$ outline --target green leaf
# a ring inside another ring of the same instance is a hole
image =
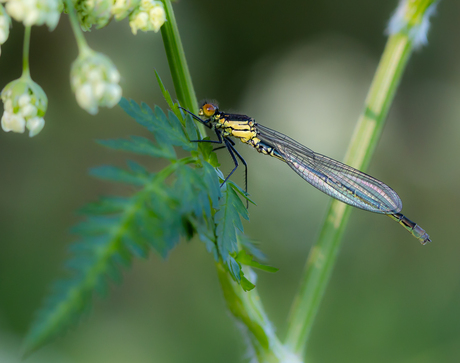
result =
[[[258,260],[264,261],[266,260],[266,256],[257,247],[258,242],[252,240],[242,232],[238,232],[237,234],[237,238],[240,245]]]
[[[62,281],[55,285],[51,295],[45,302],[44,307],[39,313],[26,338],[24,345],[24,349],[26,353],[30,353],[51,340],[57,335],[67,330],[70,326],[75,324],[83,313],[88,310],[90,301],[94,291],[104,292],[105,288],[100,288],[105,285],[104,280],[112,260],[117,253],[120,240],[115,236],[106,236],[97,238],[97,243],[94,244],[94,253],[89,255],[87,250],[71,260],[68,263],[75,272],[72,278],[67,280]]]
[[[90,175],[98,178],[107,180],[135,185],[140,186],[145,185],[149,181],[149,177],[146,175],[134,173],[125,170],[117,167],[111,166],[101,166],[94,168],[90,169]]]
[[[222,195],[217,174],[215,168],[205,161],[202,162],[203,168],[203,180],[206,185],[211,200],[213,208],[217,208],[219,204],[219,199]]]
[[[169,146],[161,145],[164,147],[159,147],[155,145],[152,141],[146,138],[137,136],[131,136],[131,140],[122,139],[102,140],[98,140],[97,142],[102,145],[113,149],[122,150],[132,152],[138,154],[170,159],[176,159],[176,155],[173,148]]]
[[[219,261],[219,256],[216,243],[214,234],[212,233],[207,225],[203,223],[196,223],[195,228],[201,241],[205,243],[207,251],[212,254],[216,262]]]
[[[228,256],[227,263],[227,267],[232,277],[236,282],[241,283],[241,277],[242,273],[244,275],[241,270],[241,266],[240,265],[232,256]]]
[[[255,285],[250,282],[247,278],[243,276],[241,279],[241,285],[244,291],[246,292],[250,291],[255,288]]]
[[[188,113],[185,117],[185,126],[187,135],[189,140],[198,140],[199,138],[198,131],[195,124],[192,119],[192,118]],[[194,150],[195,149],[199,146],[196,145],[199,143],[193,143],[191,144],[195,146]]]
[[[241,264],[231,256],[229,256],[229,258],[227,262],[227,268],[230,274],[234,280],[240,284],[244,291],[249,291],[255,288],[255,285],[250,282],[244,275],[244,273],[242,269],[241,268]]]
[[[155,70],[154,70],[157,81],[159,85],[164,98],[171,109],[173,109],[173,108],[175,104],[172,99],[170,94],[166,89],[157,71]]]
[[[248,254],[245,250],[240,250],[237,255],[236,254],[235,260],[241,264],[244,265],[250,266],[264,271],[273,273],[278,271],[280,269],[266,265],[257,262],[253,260],[253,256]]]
[[[219,209],[215,214],[214,218],[216,225],[216,232],[218,248],[224,262],[227,263],[231,253],[238,252],[235,228],[242,230],[242,224],[238,212],[234,205],[235,196],[239,200],[232,188],[225,188],[219,201]]]
[[[243,189],[233,182],[229,180],[225,183],[227,183],[239,194],[245,199],[252,203],[253,205],[257,205],[256,204],[252,199],[251,200],[248,193],[243,190]],[[243,206],[244,208],[244,203]]]
[[[78,211],[82,214],[89,214],[96,215],[107,214],[111,214],[120,212],[128,207],[131,203],[131,199],[124,197],[102,197],[96,202],[90,203],[85,206]]]
[[[83,221],[74,226],[71,231],[76,234],[84,234],[85,236],[89,236],[106,233],[110,233],[112,229],[117,227],[121,223],[120,215],[116,215],[102,216],[98,215],[96,216],[89,216]]]
[[[142,112],[140,108],[137,104],[137,103],[132,100],[128,100],[125,98],[123,96],[118,104],[126,113],[134,119],[136,120],[136,117],[142,115]]]
[[[31,352],[63,332],[80,320],[83,314],[89,310],[94,294],[105,295],[109,292],[107,281],[121,282],[123,269],[130,266],[134,257],[146,258],[151,248],[165,258],[181,239],[191,239],[196,233],[217,261],[224,260],[228,272],[247,291],[255,287],[244,276],[240,263],[231,254],[238,256],[238,239],[243,240],[241,217],[248,218],[237,187],[229,184],[220,189],[218,164],[211,145],[189,143],[189,137],[197,137],[197,129],[188,115],[185,120],[177,107],[177,113],[169,112],[168,116],[157,106],[153,110],[145,104],[140,105],[122,98],[121,107],[140,124],[152,132],[156,141],[134,136],[129,139],[105,140],[98,143],[110,148],[158,158],[167,158],[172,162],[156,174],[149,172],[142,164],[128,160],[128,170],[112,166],[102,166],[91,170],[89,174],[109,181],[126,183],[137,187],[130,197],[105,197],[81,209],[86,218],[71,230],[78,235],[78,241],[70,247],[72,256],[65,265],[70,276],[56,284],[31,328],[25,343],[26,352]],[[191,153],[182,159],[177,159],[173,146],[178,146]]]

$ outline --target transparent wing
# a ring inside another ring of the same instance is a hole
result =
[[[358,170],[333,159],[315,152],[283,134],[261,125],[257,124],[258,137],[261,142],[273,147],[290,167],[305,180],[321,191],[347,204],[372,212],[386,214],[398,213],[402,208],[402,203],[396,192],[384,183]]]

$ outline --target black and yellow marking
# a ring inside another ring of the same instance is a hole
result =
[[[235,142],[230,138],[236,138],[254,148],[260,153],[277,158],[285,162],[305,180],[323,192],[343,202],[368,211],[385,214],[400,224],[423,244],[431,241],[428,234],[419,226],[400,213],[402,206],[401,200],[395,191],[380,181],[362,172],[328,157],[316,153],[292,139],[278,132],[256,123],[254,119],[246,115],[221,112],[215,104],[206,101],[201,107],[197,116],[186,110],[193,118],[215,131],[218,141],[206,140],[190,140],[198,142],[209,142],[223,145],[214,149],[226,148],[232,157],[235,166],[222,183],[222,186],[239,166],[238,159],[245,165],[245,183],[247,192],[247,165],[245,161],[235,148]]]

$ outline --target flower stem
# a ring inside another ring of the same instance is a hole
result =
[[[351,211],[351,207],[334,199],[330,205],[317,242],[312,248],[308,257],[303,278],[297,295],[292,306],[287,334],[286,343],[295,353],[302,357],[305,352],[306,344],[339,251],[341,240]],[[366,170],[378,142],[391,104],[405,68],[414,47],[414,36],[420,35],[409,31],[412,24],[406,25],[390,36],[379,64],[366,100],[364,109],[357,124],[345,158],[345,163],[361,170]],[[423,6],[424,12],[433,1],[429,1],[428,5],[425,1],[411,2],[406,3],[408,12],[416,10],[412,6]],[[427,18],[419,17],[420,22],[412,25],[417,26]],[[398,16],[398,11],[394,16]]]
[[[26,78],[30,78],[29,57],[30,42],[31,30],[31,26],[27,26],[26,25],[24,34],[23,51],[23,72],[22,77]]]
[[[71,0],[64,0],[69,16],[72,29],[77,42],[77,44],[80,53],[84,53],[90,49],[87,43],[80,26],[79,23],[73,3]]]

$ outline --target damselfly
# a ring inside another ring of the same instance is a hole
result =
[[[245,165],[245,180],[247,180],[247,163],[235,148],[235,143],[230,137],[236,138],[253,147],[260,153],[277,158],[285,162],[302,178],[321,191],[343,202],[358,208],[373,212],[387,215],[400,224],[423,244],[431,241],[429,235],[419,226],[400,213],[402,206],[401,199],[395,191],[382,182],[358,170],[326,156],[317,153],[283,134],[256,123],[254,119],[246,115],[226,113],[219,110],[217,105],[212,103],[206,103],[200,108],[198,116],[185,109],[193,118],[215,131],[218,140],[192,140],[194,141],[224,144],[216,149],[226,148],[231,156],[235,166],[222,183],[223,185],[239,166],[238,159]]]

